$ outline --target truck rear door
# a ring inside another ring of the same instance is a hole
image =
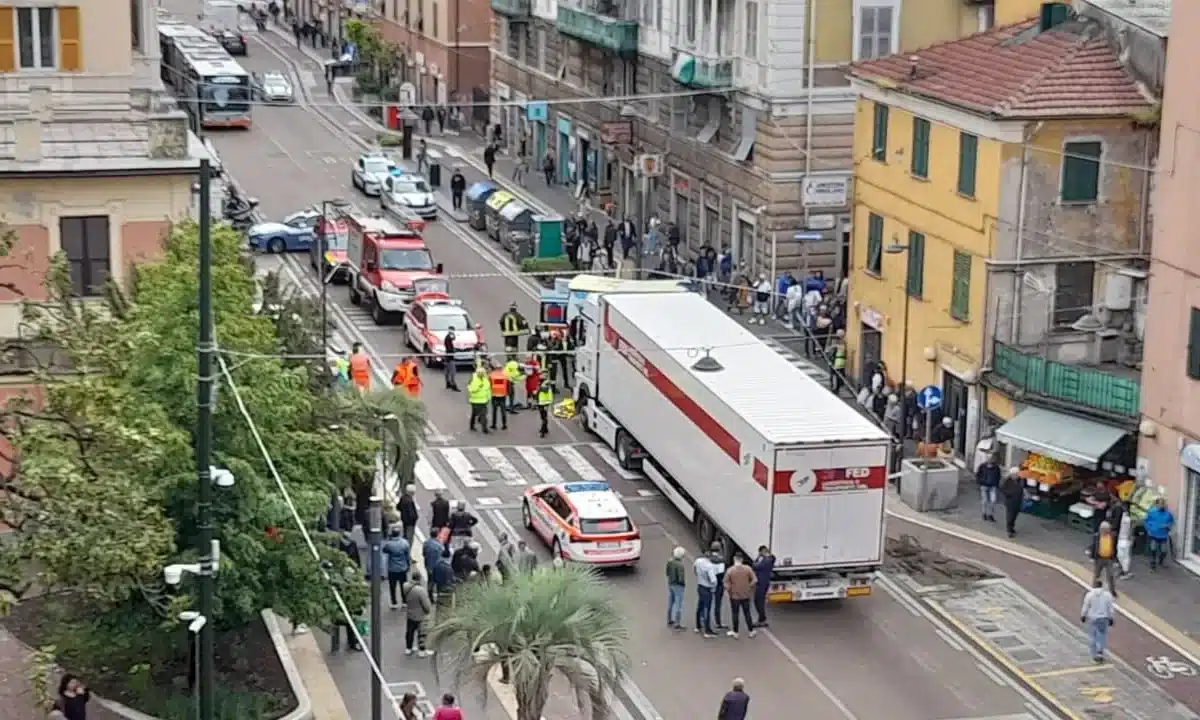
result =
[[[779,560],[781,568],[855,565],[877,563],[881,557],[887,451],[886,446],[840,447],[818,447],[779,448],[776,452],[771,542],[773,552]]]

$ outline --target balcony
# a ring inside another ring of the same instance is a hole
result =
[[[639,41],[639,28],[637,20],[623,20],[616,17],[617,9],[612,2],[599,2],[583,7],[567,7],[562,4],[558,5],[556,25],[559,32],[619,55],[636,55]]]
[[[733,86],[733,58],[727,57],[699,55],[678,51],[672,69],[672,78],[683,86],[699,89],[723,89]]]
[[[1046,359],[1033,352],[1026,352],[998,341],[993,344],[992,370],[986,376],[989,382],[1044,399],[1118,418],[1133,419],[1139,418],[1140,398],[1140,383],[1138,379],[1125,376],[1135,372],[1124,368],[1122,373],[1067,364]]]
[[[490,7],[496,13],[504,16],[513,22],[528,21],[532,18],[532,0],[490,0]]]

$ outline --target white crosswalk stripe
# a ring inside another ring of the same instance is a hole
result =
[[[444,490],[450,482],[469,490],[491,489],[494,493],[501,486],[518,487],[586,480],[590,481],[641,480],[645,476],[620,468],[613,456],[601,445],[580,443],[544,446],[426,447],[420,454],[415,470],[416,481],[427,491]]]
[[[639,479],[643,477],[640,473],[634,472],[623,468],[615,454],[609,447],[601,443],[592,443],[590,446],[602,460],[606,464],[621,477],[625,479]]]

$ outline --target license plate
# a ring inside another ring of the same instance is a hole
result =
[[[793,599],[793,593],[789,592],[776,592],[768,594],[768,601],[773,603],[784,602],[791,602]]]
[[[597,544],[600,549],[619,549],[623,546],[621,542],[601,542]]]
[[[826,579],[827,580],[809,580],[805,582],[805,587],[810,588],[823,588],[828,587],[832,584],[830,580]]]

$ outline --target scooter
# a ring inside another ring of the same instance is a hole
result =
[[[235,230],[243,231],[248,229],[256,223],[256,211],[260,201],[256,198],[243,198],[235,191],[230,188],[226,192],[225,199],[223,203],[223,216]]]

